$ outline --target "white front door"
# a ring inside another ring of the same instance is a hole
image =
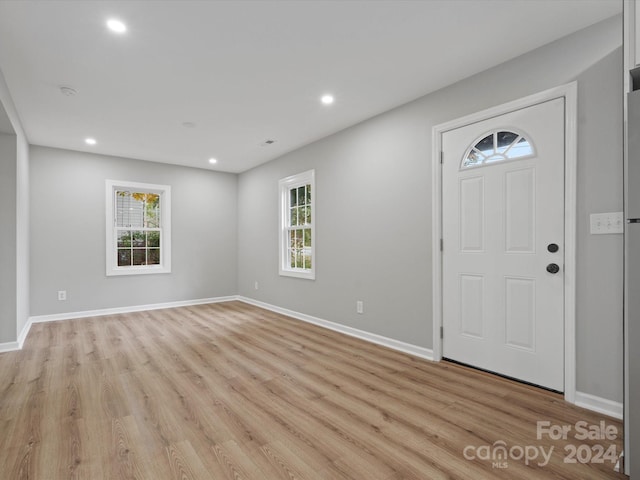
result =
[[[564,226],[564,98],[559,98],[445,132],[442,137],[443,155],[442,177],[443,281],[443,357],[559,391],[564,391],[564,294],[563,290]]]

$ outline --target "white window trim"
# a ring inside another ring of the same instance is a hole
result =
[[[161,185],[133,182],[110,180],[106,180],[106,276],[171,273],[171,187],[167,185]],[[161,227],[161,248],[160,253],[161,257],[159,265],[147,265],[120,267],[117,264],[117,247],[115,221],[115,191],[123,188],[141,192],[156,193],[160,195]]]
[[[317,212],[315,198],[315,170],[311,170],[284,178],[279,181],[280,203],[279,254],[279,275],[315,280],[316,261],[315,248],[315,221]],[[288,266],[288,257],[287,253],[288,241],[286,233],[289,204],[289,192],[292,188],[296,188],[307,184],[311,184],[311,204],[312,210],[310,227],[311,229],[311,269],[294,269]]]

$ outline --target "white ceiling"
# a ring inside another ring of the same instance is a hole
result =
[[[222,1],[21,1],[1,0],[0,5],[0,64],[30,143],[239,173],[304,145],[621,12],[622,0],[494,0]],[[119,37],[106,29],[105,21],[114,16],[127,23],[128,31]],[[330,108],[319,103],[319,97],[326,92],[334,93],[336,100]],[[77,90],[76,96],[63,96],[58,87],[67,85]],[[82,141],[90,135],[99,142],[91,148]],[[220,161],[213,167],[206,160],[212,156]],[[277,140],[272,146],[260,146],[267,139]],[[196,127],[184,128],[184,122],[193,122]]]

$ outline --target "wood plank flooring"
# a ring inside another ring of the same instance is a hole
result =
[[[38,324],[34,324],[22,351],[0,354],[0,478],[9,480],[30,479],[218,479],[342,479],[365,480],[436,479],[614,479],[627,477],[613,472],[613,462],[598,456],[600,449],[621,452],[622,429],[621,422],[564,403],[562,396],[446,362],[432,363],[241,303],[224,303]],[[616,439],[576,439],[576,423],[584,420],[589,427],[604,423],[617,431]],[[537,439],[536,421],[548,421],[551,425],[572,427],[565,440]],[[544,465],[541,449],[554,449],[548,463]],[[564,462],[574,445],[578,463]],[[500,446],[506,447],[507,455],[500,458]]]

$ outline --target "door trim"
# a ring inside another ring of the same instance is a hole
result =
[[[564,214],[565,252],[564,278],[564,399],[571,403],[575,403],[576,391],[576,252],[577,182],[577,82],[570,83],[437,125],[432,128],[432,231],[433,291],[433,361],[442,361],[442,340],[440,336],[443,318],[442,252],[440,248],[442,236],[442,168],[441,163],[442,137],[445,132],[474,123],[559,98],[565,98],[565,181]]]

